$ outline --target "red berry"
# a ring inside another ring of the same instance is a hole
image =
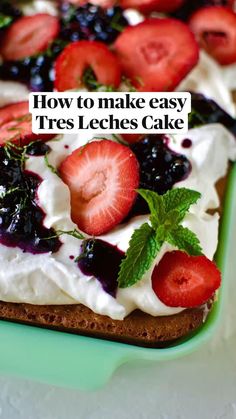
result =
[[[120,6],[125,9],[129,8],[133,8],[137,9],[141,12],[144,13],[148,13],[154,11],[166,13],[169,13],[174,11],[181,7],[184,2],[184,0],[121,0],[120,2]]]
[[[132,144],[137,142],[142,139],[142,135],[144,134],[122,134],[122,137],[127,143]]]
[[[19,118],[29,113],[29,104],[26,100],[25,102],[21,102],[15,103],[9,105],[3,106],[5,107],[0,108],[0,126],[9,121],[16,118]]]
[[[159,263],[154,269],[152,276],[152,286],[155,293],[162,302],[168,306],[173,307],[180,307],[187,308],[196,307],[207,302],[213,295],[216,290],[220,287],[221,281],[221,276],[220,272],[214,263],[204,256],[190,256],[184,252],[180,251],[172,251],[165,254]]]
[[[115,55],[109,50],[107,46],[102,43],[95,41],[79,41],[71,44],[66,47],[57,59],[55,67],[55,88],[59,91],[63,91],[77,88],[83,85],[82,79],[85,69],[92,68],[98,82],[104,85],[109,85],[115,87],[119,86],[121,79],[121,72],[119,63]]]
[[[116,3],[116,0],[81,0],[69,0],[70,3],[79,6],[81,6],[87,3],[89,3],[94,5],[99,6],[105,9],[107,8],[114,7]]]
[[[46,14],[38,14],[31,16],[25,16],[19,19],[9,27],[1,42],[0,52],[5,60],[19,60],[36,54],[46,49],[49,45],[57,36],[59,32],[59,22],[57,17]]]
[[[32,133],[32,120],[31,115],[29,112],[29,106],[28,102],[20,102],[18,103],[10,104],[0,109],[0,145],[2,145],[9,141],[21,145],[25,145],[29,143],[38,139],[41,139],[45,141],[52,139],[55,135],[49,134],[45,135],[40,135]]]
[[[123,145],[107,140],[94,141],[76,150],[62,162],[60,169],[60,173],[63,180],[69,187],[71,194],[72,219],[78,226],[83,231],[90,235],[100,235],[109,231],[123,220],[129,212],[134,202],[137,195],[135,190],[139,184],[139,166],[135,156],[129,148]]]
[[[199,49],[193,35],[186,24],[174,19],[148,19],[137,25],[128,27],[120,34],[115,43],[115,48],[123,70],[126,76],[130,78],[140,91],[172,91],[197,63],[199,55]]]
[[[221,64],[224,65],[230,64],[236,62],[236,13],[226,7],[221,7],[213,6],[211,7],[207,7],[200,9],[192,15],[189,22],[190,26],[193,31],[200,46],[206,50],[211,55]]]

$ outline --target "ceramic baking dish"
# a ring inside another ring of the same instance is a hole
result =
[[[216,261],[223,274],[223,282],[219,297],[205,323],[200,329],[191,336],[166,349],[157,349],[143,348],[130,345],[60,332],[26,325],[22,325],[0,320],[0,374],[19,376],[59,386],[78,388],[84,390],[92,390],[103,386],[111,377],[113,373],[121,364],[131,361],[137,362],[144,360],[155,362],[166,361],[191,353],[210,338],[219,323],[224,305],[227,283],[227,257],[229,246],[230,233],[233,220],[233,209],[236,204],[236,163],[230,170],[224,207],[223,216],[221,220],[220,237]]]

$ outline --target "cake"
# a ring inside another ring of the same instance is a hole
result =
[[[178,2],[139,2],[122,1],[120,6],[135,8],[124,12],[118,7],[102,8],[88,4],[81,6],[35,0],[21,9],[4,5],[10,17],[7,27],[2,29],[0,49],[3,61],[0,67],[0,165],[1,169],[0,202],[1,223],[0,232],[0,318],[69,332],[145,346],[157,347],[168,346],[178,339],[189,336],[203,324],[216,298],[221,281],[219,272],[213,260],[218,242],[219,213],[222,209],[229,164],[236,156],[234,105],[229,85],[235,70],[236,46],[233,42],[235,14],[229,7],[213,6],[190,11]],[[153,91],[164,90],[185,90],[193,93],[188,135],[155,135],[91,136],[84,132],[62,136],[33,134],[27,99],[30,90],[49,91],[55,88],[58,92],[72,89]],[[222,21],[223,28],[231,36],[228,47],[222,52],[214,38],[201,36],[212,14],[212,23]],[[161,19],[155,15],[144,17],[142,13],[150,15],[154,11],[175,14]],[[143,62],[136,47],[141,38],[143,43]],[[189,21],[195,37],[184,21],[186,12],[191,16]],[[26,34],[32,33],[29,44],[24,41]],[[135,249],[143,248],[142,259]],[[198,42],[206,51],[199,52]],[[163,58],[167,54],[172,65]],[[158,50],[153,40],[158,39]]]

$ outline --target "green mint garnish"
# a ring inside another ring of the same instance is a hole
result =
[[[157,254],[160,250],[160,243],[156,239],[155,235],[155,231],[149,224],[145,223],[139,229],[135,230],[132,236],[129,244],[129,248],[126,254],[126,258],[122,261],[119,274],[118,281],[120,288],[125,288],[131,286],[137,282],[145,273],[150,267]]]
[[[163,244],[166,242],[191,255],[202,255],[202,249],[200,243],[196,235],[190,229],[182,227],[181,223],[192,205],[196,203],[201,196],[200,192],[184,188],[176,188],[163,195],[159,195],[155,192],[139,188],[138,193],[145,199],[148,204],[150,212],[150,224],[146,223],[139,228],[135,230],[129,243],[129,247],[121,264],[118,279],[118,283],[120,288],[130,287],[142,279],[143,275],[150,269]]]
[[[60,176],[58,170],[51,164],[50,163],[48,159],[48,156],[49,152],[47,152],[44,157],[44,160],[46,165],[52,173],[58,176],[59,178]]]
[[[12,23],[13,19],[11,16],[8,16],[0,13],[0,29],[6,28],[8,26]]]
[[[69,231],[63,230],[56,230],[54,235],[41,239],[44,240],[50,240],[52,239],[61,237],[63,235],[68,235],[80,240],[81,240],[85,239],[84,235],[79,231],[76,229],[72,230],[67,230]]]
[[[82,82],[89,90],[96,91],[112,92],[115,91],[114,87],[110,85],[104,85],[98,82],[95,74],[92,68],[90,67],[89,67],[83,72]]]

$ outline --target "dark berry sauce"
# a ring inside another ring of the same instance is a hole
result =
[[[27,146],[27,154],[31,156],[42,156],[49,152],[50,151],[50,147],[45,143],[42,141],[36,141],[31,144]]]
[[[191,93],[192,103],[192,111],[189,116],[189,128],[206,124],[215,123],[219,123],[223,125],[236,136],[236,120],[232,117],[226,112],[213,100],[208,98],[201,94],[197,93]]]
[[[0,181],[0,243],[9,247],[18,247],[24,251],[34,254],[53,252],[57,252],[62,245],[53,229],[47,229],[43,224],[45,215],[42,209],[38,206],[37,199],[37,190],[42,180],[39,176],[24,169],[24,163],[21,158],[21,152],[13,146],[9,147],[0,147],[0,170],[1,174]]]
[[[182,142],[182,147],[188,149],[186,148],[191,148],[192,144],[192,140],[186,138],[186,140],[185,138]]]
[[[191,163],[186,157],[171,150],[168,146],[168,138],[162,135],[147,135],[140,141],[131,145],[132,150],[138,159],[140,167],[140,183],[139,187],[157,192],[157,193],[162,195],[172,188],[174,184],[185,179],[191,173]],[[141,196],[138,196],[136,202],[128,217],[139,214],[144,214],[149,212],[148,207],[146,203]]]
[[[111,295],[115,297],[118,285],[117,279],[118,279],[119,268],[122,260],[124,257],[124,253],[116,247],[102,240],[98,239],[89,239],[83,241],[81,248],[81,253],[78,259],[78,265],[81,271],[86,275],[91,275],[96,277],[100,282],[104,290]]]

